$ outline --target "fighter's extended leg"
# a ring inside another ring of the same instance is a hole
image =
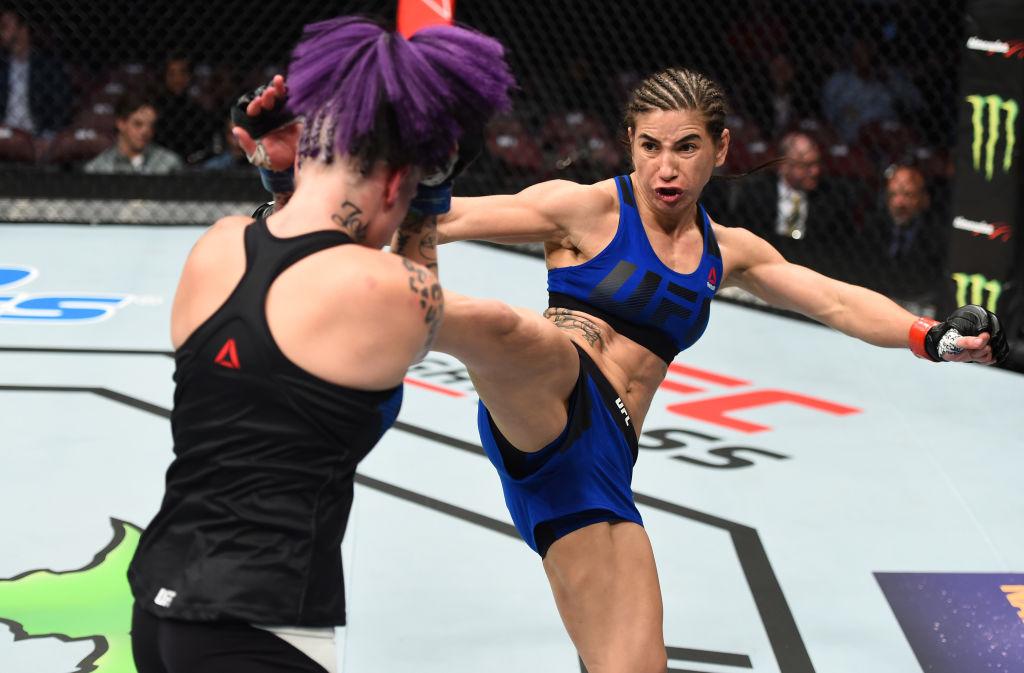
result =
[[[512,307],[498,301],[472,298],[445,290],[445,315],[434,344],[434,349],[454,356],[466,365],[478,393],[502,434],[517,448],[523,451],[537,451],[558,437],[567,423],[567,401],[579,375],[579,359],[575,348],[566,333],[535,312],[522,308]]]

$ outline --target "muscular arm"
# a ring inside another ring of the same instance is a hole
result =
[[[741,287],[774,306],[799,312],[842,332],[871,344],[884,347],[911,347],[911,327],[919,319],[883,295],[867,289],[832,279],[804,267],[789,263],[769,244],[746,230],[717,227],[716,231],[725,256],[729,258],[725,284]],[[938,354],[943,360],[992,364],[997,358],[989,344],[992,335],[984,331],[974,336],[959,336],[952,342],[960,351]],[[917,332],[917,339],[923,339],[924,332]],[[924,344],[915,342],[915,347],[924,348]]]
[[[727,250],[730,264],[724,284],[742,288],[774,306],[798,312],[851,336],[877,346],[888,347],[908,347],[909,331],[917,317],[879,293],[830,278],[805,267],[789,263],[769,243],[745,230],[720,228],[723,248]]]
[[[414,334],[420,334],[419,347],[412,361],[413,363],[421,361],[431,349],[443,316],[444,301],[442,289],[436,275],[423,266],[408,259],[402,259],[403,265],[408,282],[408,288],[419,307],[419,311],[412,311],[411,322],[419,328],[414,330]]]
[[[588,222],[606,212],[610,204],[608,190],[598,185],[584,185],[562,180],[553,180],[528,187],[517,194],[453,198],[450,212],[438,217],[438,243],[462,240],[483,240],[505,244],[536,242],[559,243]]]

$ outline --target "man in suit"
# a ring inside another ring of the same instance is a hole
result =
[[[0,124],[24,130],[44,142],[52,138],[56,132],[69,123],[72,103],[70,85],[62,63],[33,45],[31,27],[25,15],[12,10],[5,10],[0,15],[0,42],[5,52],[0,58]]]
[[[887,169],[885,188],[879,207],[866,218],[860,237],[861,256],[871,261],[858,281],[864,285],[889,296],[905,306],[913,305],[914,309],[923,314],[934,313],[937,299],[944,286],[944,267],[948,245],[948,231],[933,207],[925,177],[916,166],[898,165]]]
[[[154,141],[179,155],[188,164],[198,163],[209,157],[213,140],[219,129],[217,123],[210,115],[191,95],[192,64],[188,55],[181,53],[174,53],[165,61],[162,81],[156,92],[155,102],[158,119],[155,129]]]
[[[759,174],[734,182],[729,197],[729,216],[724,223],[749,229],[775,246],[789,261],[809,267],[834,277],[845,278],[849,273],[845,248],[855,228],[855,200],[850,189],[838,181],[822,178],[822,160],[820,147],[809,135],[799,132],[785,134],[778,146],[783,157],[776,173]]]

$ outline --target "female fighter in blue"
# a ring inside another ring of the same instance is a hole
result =
[[[670,68],[644,79],[633,92],[624,117],[634,169],[630,174],[588,185],[552,180],[514,194],[452,200],[451,212],[438,218],[439,242],[474,239],[504,243],[543,242],[548,269],[549,309],[543,314],[446,292],[446,314],[434,347],[465,362],[480,397],[479,428],[483,444],[498,471],[512,518],[524,540],[541,555],[563,621],[590,673],[664,672],[667,664],[662,632],[662,600],[651,546],[632,497],[630,482],[643,420],[674,356],[698,340],[708,323],[710,300],[724,285],[744,288],[772,305],[796,311],[879,347],[906,347],[925,358],[992,363],[1007,355],[1006,340],[995,316],[975,305],[959,309],[943,324],[912,315],[882,295],[832,279],[788,262],[768,243],[744,229],[723,226],[712,221],[697,201],[714,168],[723,164],[729,144],[724,93],[716,83],[696,72]]]
[[[798,312],[878,347],[905,347],[927,359],[991,364],[1006,356],[1007,344],[996,317],[978,306],[961,307],[942,323],[912,315],[880,294],[827,277],[787,261],[768,243],[746,230],[713,222],[697,202],[715,167],[723,164],[729,147],[725,96],[720,86],[698,72],[670,68],[644,79],[632,93],[624,118],[634,169],[630,174],[589,185],[550,180],[516,194],[453,199],[450,211],[438,218],[437,235],[440,242],[475,239],[503,243],[543,242],[548,266],[549,308],[542,316],[528,310],[445,291],[446,310],[434,349],[454,355],[466,365],[480,397],[479,426],[482,443],[499,473],[510,515],[523,538],[541,557],[564,624],[590,673],[663,673],[668,665],[662,630],[662,600],[652,548],[632,496],[631,477],[643,420],[674,356],[700,338],[708,322],[712,297],[724,286],[741,287],[773,305]],[[434,264],[433,235],[428,225],[402,243],[423,264]]]

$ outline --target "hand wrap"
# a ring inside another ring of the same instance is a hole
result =
[[[451,154],[435,166],[425,169],[420,181],[417,192],[410,205],[410,210],[423,215],[439,215],[449,211],[454,178],[461,174],[480,153],[484,143],[483,129],[478,132],[464,134]]]
[[[914,354],[935,362],[942,362],[944,355],[960,353],[961,349],[954,344],[960,336],[975,336],[987,331],[990,336],[989,344],[996,364],[1008,356],[1008,345],[1004,332],[996,315],[977,305],[966,305],[953,311],[945,321],[940,323],[927,318],[919,318],[910,329],[910,347]]]
[[[275,171],[269,168],[263,166],[259,166],[259,171],[262,183],[265,189],[272,194],[291,194],[294,190],[294,168],[292,167],[282,171]]]

